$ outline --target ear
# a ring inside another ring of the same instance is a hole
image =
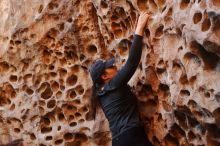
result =
[[[104,80],[105,80],[109,77],[105,74],[104,74],[100,76],[102,77],[101,78]]]

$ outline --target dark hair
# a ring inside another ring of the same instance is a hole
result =
[[[100,104],[97,94],[97,92],[99,89],[98,87],[103,84],[103,80],[101,79],[101,75],[98,80],[95,82],[93,82],[92,91],[90,99],[90,106],[91,114],[93,121],[96,117],[96,108],[101,105]],[[106,73],[105,72],[105,70],[104,70],[102,74]]]

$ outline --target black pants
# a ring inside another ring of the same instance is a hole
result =
[[[149,141],[146,134],[144,130],[144,127],[135,127],[130,129],[129,129],[124,132],[117,137],[112,140],[112,146],[153,146]]]

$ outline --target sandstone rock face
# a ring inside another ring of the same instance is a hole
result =
[[[119,67],[126,61],[137,21],[140,11],[148,10],[152,16],[146,29],[143,44],[143,52],[141,62],[134,76],[129,82],[139,101],[138,106],[143,120],[146,124],[146,131],[151,141],[157,146],[206,146],[220,146],[220,4],[219,0],[84,0],[0,0],[0,7],[0,87],[0,145],[22,145],[29,146],[36,145],[95,146],[111,146],[111,134],[108,127],[108,123],[101,109],[98,110],[98,118],[94,121],[89,119],[88,101],[92,84],[88,71],[89,66],[97,57],[106,59],[115,55]]]

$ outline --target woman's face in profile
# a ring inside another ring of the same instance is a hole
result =
[[[118,70],[116,66],[113,66],[105,69],[105,74],[108,79],[112,79],[114,77]]]

